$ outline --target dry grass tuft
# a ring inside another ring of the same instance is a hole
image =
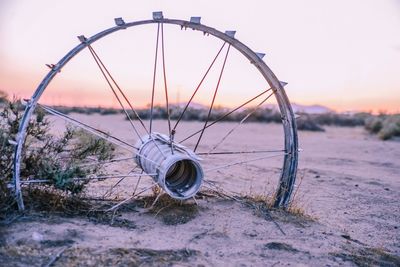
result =
[[[123,212],[130,212],[136,208],[141,208],[146,209],[148,214],[154,214],[155,217],[160,219],[165,225],[174,225],[187,223],[195,218],[199,211],[196,203],[188,201],[180,201],[172,198],[166,194],[145,196],[139,198],[135,200],[129,205],[125,205],[116,212],[106,212],[106,210],[116,204],[115,200],[99,200],[87,199],[83,194],[77,195],[60,190],[50,186],[39,186],[35,185],[23,191],[26,205],[25,215],[30,215],[34,217],[39,214],[41,215],[55,215],[63,217],[70,217],[83,218],[97,224],[103,224],[130,229],[136,228],[135,223],[121,217]],[[2,224],[8,225],[12,223],[19,215],[12,213],[8,211],[1,215]]]
[[[44,213],[49,214],[56,214],[64,216],[81,216],[86,215],[93,209],[93,205],[87,201],[83,201],[79,196],[67,193],[49,186],[35,186],[30,187],[23,191],[25,203],[25,209],[24,214]],[[10,200],[7,205],[1,208],[0,217],[2,224],[9,224],[19,215],[16,215],[17,206],[15,200]]]
[[[255,210],[256,214],[266,219],[270,218],[277,219],[281,221],[294,222],[298,223],[303,222],[313,222],[317,220],[317,219],[310,215],[306,213],[305,208],[301,205],[300,196],[299,192],[303,181],[305,176],[305,172],[299,172],[298,178],[299,182],[296,187],[295,191],[293,192],[292,199],[286,209],[280,209],[274,208],[275,198],[274,193],[262,194],[252,194],[241,197],[245,204]]]
[[[27,211],[43,212],[50,213],[61,213],[66,216],[72,216],[85,215],[94,209],[94,204],[83,200],[81,196],[72,194],[47,186],[34,186],[23,191]]]
[[[135,201],[142,207],[149,209],[148,212],[155,215],[155,217],[160,218],[163,223],[167,225],[173,225],[184,224],[192,220],[197,216],[199,211],[196,203],[191,202],[187,200],[186,201],[182,201],[171,198],[168,194],[162,194],[158,197],[157,195],[147,196],[141,198]]]
[[[83,195],[76,195],[48,186],[34,186],[23,191],[26,206],[26,210],[24,212],[25,217],[29,216],[33,218],[37,217],[37,215],[49,217],[52,215],[56,215],[62,217],[70,217],[87,219],[93,223],[98,224],[103,224],[115,227],[119,227],[128,229],[132,229],[136,228],[136,224],[129,220],[121,218],[119,214],[105,212],[105,208],[114,204],[116,204],[112,201],[102,201],[88,200],[83,197]],[[8,211],[0,217],[2,220],[2,224],[8,225],[18,219],[22,214],[15,214]]]
[[[292,223],[303,227],[307,224],[316,221],[316,219],[306,213],[304,209],[291,205],[286,210],[282,209],[278,209],[273,207],[274,200],[270,197],[266,196],[247,196],[242,198],[244,204],[254,210],[255,214],[256,215],[263,218],[268,221],[275,220],[286,223]]]

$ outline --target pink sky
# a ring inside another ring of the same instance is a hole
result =
[[[23,97],[30,97],[47,72],[45,64],[55,63],[78,43],[76,36],[82,34],[90,36],[112,25],[114,17],[122,17],[127,21],[150,19],[152,11],[163,10],[165,17],[187,19],[191,16],[202,16],[202,23],[222,30],[237,30],[236,37],[254,50],[266,53],[264,60],[281,80],[290,82],[286,89],[292,102],[304,104],[322,104],[341,111],[350,110],[364,110],[400,112],[400,2],[393,0],[353,0],[319,1],[315,0],[293,1],[139,1],[100,1],[0,0],[0,90]],[[95,46],[127,90],[131,90],[138,106],[148,103],[148,93],[151,88],[151,72],[154,49],[155,27],[148,27],[108,38]],[[185,101],[221,44],[217,40],[205,39],[200,34],[182,33],[174,29],[166,28],[167,59],[171,99]],[[66,67],[44,95],[46,102],[97,105],[117,105],[106,90],[105,85],[88,53],[84,52]],[[219,100],[219,104],[234,105],[262,88],[263,84],[258,75],[239,55],[232,53],[229,58],[223,87],[239,91],[239,93],[227,93]],[[205,87],[214,87],[218,66]],[[208,101],[209,91],[204,91],[197,101],[204,103]],[[128,59],[115,54],[125,50]],[[157,81],[161,91],[161,76]],[[194,66],[187,68],[189,62]],[[162,103],[161,93],[158,101]]]

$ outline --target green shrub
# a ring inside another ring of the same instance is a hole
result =
[[[306,114],[302,114],[297,120],[297,128],[298,130],[313,131],[325,131],[321,126],[316,123],[314,119],[312,119],[310,115]]]
[[[383,124],[383,119],[379,117],[371,117],[367,119],[365,123],[365,129],[370,132],[375,134],[379,132],[382,128]]]
[[[367,117],[371,116],[367,113],[345,114],[329,112],[331,113],[314,114],[310,114],[310,119],[314,120],[317,124],[321,125],[338,126],[350,127],[359,126],[363,126]]]
[[[395,115],[387,115],[381,114],[381,115],[367,119],[365,126],[365,129],[369,132],[373,134],[377,134],[380,139],[384,140],[388,140],[398,136],[400,136],[400,116],[399,114]]]
[[[20,172],[21,180],[32,179],[42,179],[50,181],[47,184],[61,190],[74,194],[82,191],[89,180],[77,180],[72,178],[83,178],[93,174],[99,175],[103,170],[103,162],[113,158],[115,147],[111,144],[90,134],[78,129],[67,127],[66,131],[60,136],[56,136],[49,133],[50,127],[50,123],[42,109],[37,108],[28,125],[27,130],[27,134],[21,159]],[[21,105],[19,101],[8,102],[0,114],[0,204],[4,205],[11,196],[8,186],[12,182],[13,174],[14,146],[9,143],[9,140],[15,140],[18,133],[19,124],[22,117]],[[93,164],[84,164],[90,162]]]
[[[387,140],[400,136],[400,115],[391,115],[393,116],[389,116],[383,121],[383,125],[382,128],[378,133],[378,137],[383,140]]]

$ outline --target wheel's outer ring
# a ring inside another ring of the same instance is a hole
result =
[[[15,195],[19,210],[24,210],[24,204],[21,191],[20,178],[21,153],[26,135],[26,130],[33,112],[40,97],[50,82],[65,65],[77,54],[90,44],[112,33],[128,28],[141,25],[157,23],[174,24],[182,27],[200,31],[206,34],[212,35],[228,43],[234,47],[246,57],[259,70],[274,92],[281,112],[285,138],[284,142],[286,154],[284,160],[280,181],[275,197],[274,207],[286,208],[289,204],[294,185],[296,178],[298,158],[298,141],[296,123],[293,111],[287,96],[280,82],[274,74],[261,58],[256,53],[239,41],[222,32],[210,27],[204,25],[183,20],[171,19],[162,18],[162,19],[145,20],[127,23],[107,29],[96,34],[82,42],[65,55],[49,72],[41,82],[31,98],[27,103],[21,122],[16,140],[17,144],[15,150],[14,156],[13,175]]]

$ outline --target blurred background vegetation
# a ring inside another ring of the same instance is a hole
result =
[[[324,126],[353,127],[360,126],[365,128],[366,131],[377,136],[383,140],[389,140],[400,136],[400,114],[389,114],[383,113],[377,114],[373,114],[365,112],[351,113],[342,113],[328,112],[326,113],[311,114],[303,113],[297,113],[297,124],[298,130],[313,131],[325,131]],[[277,109],[269,107],[260,107],[256,109],[254,108],[243,108],[223,118],[221,121],[241,121],[247,114],[252,113],[245,122],[277,123],[281,123],[281,116]],[[121,109],[98,107],[78,107],[54,106],[55,109],[66,114],[70,113],[112,115],[113,114],[124,114]],[[188,121],[205,121],[208,115],[208,111],[207,107],[198,107],[198,104],[196,108],[188,107],[182,119]],[[223,107],[214,107],[211,113],[210,121],[212,121],[220,118],[231,110]],[[163,107],[159,106],[155,106],[153,112],[153,119],[167,119],[167,110]],[[178,119],[184,107],[181,105],[170,105],[170,115],[172,120]],[[150,119],[150,108],[136,110],[141,119]],[[0,107],[5,105],[8,101],[7,94],[0,90]],[[131,118],[135,118],[135,115],[131,113]]]
[[[312,114],[302,113],[297,113],[297,126],[298,130],[313,131],[324,131],[326,126],[351,127],[364,127],[366,131],[377,136],[383,140],[393,139],[400,136],[400,114],[373,114],[365,112],[353,113],[339,113],[329,112],[327,113]],[[276,123],[281,123],[281,116],[278,110],[268,107],[260,107],[255,110],[250,108],[239,110],[225,117],[220,121],[239,121],[252,111],[252,115],[245,122]],[[56,106],[54,108],[66,114],[70,113],[93,114],[95,113],[104,115],[123,114],[122,110],[116,109],[96,107],[76,107]],[[185,121],[205,121],[209,111],[206,107],[202,108],[193,108],[189,107],[186,111],[182,119]],[[211,111],[210,122],[222,117],[231,110],[223,107],[216,107]],[[165,108],[160,106],[155,106],[153,112],[154,119],[167,119],[167,112]],[[172,120],[178,119],[183,109],[183,106],[171,105],[170,114]],[[141,119],[150,119],[150,108],[136,110]],[[136,118],[134,114],[130,113],[131,118]]]

